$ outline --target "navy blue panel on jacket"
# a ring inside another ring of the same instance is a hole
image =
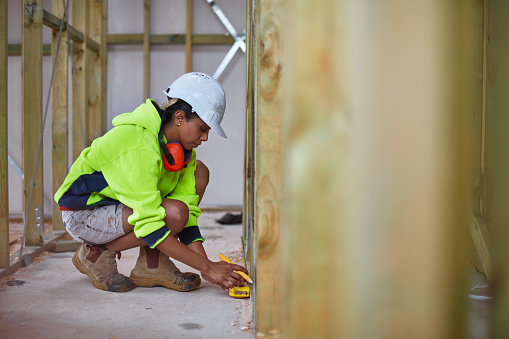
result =
[[[96,171],[91,174],[85,174],[76,179],[67,191],[63,194],[58,203],[61,208],[73,210],[78,210],[93,209],[100,206],[119,204],[119,201],[110,198],[106,198],[92,205],[87,205],[87,201],[92,193],[100,192],[109,185],[101,172]]]

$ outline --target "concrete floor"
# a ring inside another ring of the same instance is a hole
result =
[[[56,253],[48,252],[36,259],[33,264],[0,281],[0,338],[14,338],[105,338],[109,339],[136,338],[254,338],[252,319],[252,299],[233,299],[218,287],[205,281],[198,290],[187,293],[177,292],[160,287],[152,288],[138,288],[126,293],[111,293],[95,289],[86,276],[78,272],[71,261],[74,252]],[[220,225],[214,220],[221,217],[225,212],[204,212],[199,220],[202,233],[207,240],[204,245],[210,258],[218,261],[218,253],[223,253],[233,261],[242,264],[241,243],[242,225]],[[473,291],[467,296],[468,318],[468,339],[489,339],[489,322],[492,305],[491,291],[484,276],[478,273],[472,265],[469,284]],[[138,249],[122,252],[122,258],[118,263],[120,272],[128,276],[138,256]],[[176,262],[181,270],[197,272],[187,266]]]
[[[199,289],[186,293],[169,290],[161,287],[147,288],[138,287],[126,293],[111,293],[94,288],[86,275],[81,274],[72,264],[71,259],[74,253],[49,253],[42,254],[29,268],[21,269],[13,275],[0,281],[0,337],[5,339],[12,338],[110,338],[253,338],[252,323],[252,306],[251,299],[234,299],[218,287],[204,281]],[[202,233],[206,240],[204,244],[210,259],[219,261],[218,254],[222,253],[238,264],[242,262],[241,225],[221,225],[214,221],[222,216],[223,212],[206,212],[199,219]],[[122,253],[122,259],[118,261],[119,271],[128,276],[135,263],[139,249],[133,249]],[[197,272],[185,265],[175,262],[181,270]]]

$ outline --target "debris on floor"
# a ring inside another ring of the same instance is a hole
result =
[[[218,222],[218,223],[226,225],[237,224],[241,224],[242,222],[242,213],[238,214],[226,213],[220,218],[215,220]]]

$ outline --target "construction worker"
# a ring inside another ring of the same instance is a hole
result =
[[[225,93],[220,84],[213,78],[203,73],[194,72],[183,75],[173,82],[165,92],[168,100],[162,107],[149,98],[131,113],[121,114],[113,119],[114,128],[92,142],[91,146],[85,149],[74,163],[63,183],[55,195],[55,201],[59,204],[66,229],[72,237],[83,243],[71,259],[80,272],[87,275],[96,287],[103,290],[118,292],[128,291],[137,286],[162,286],[179,291],[190,291],[198,288],[201,282],[200,276],[193,273],[182,273],[168,257],[173,258],[201,272],[203,278],[227,291],[229,287],[242,285],[245,281],[236,271],[248,272],[242,266],[208,260],[197,222],[200,211],[198,206],[209,180],[208,168],[200,161],[196,160],[195,148],[208,139],[209,129],[213,130],[222,137],[227,138],[220,125],[225,111]],[[120,260],[120,251],[140,246],[139,256],[129,278],[117,272],[116,255]]]

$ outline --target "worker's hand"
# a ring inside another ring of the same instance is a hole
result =
[[[202,272],[202,277],[207,281],[213,284],[214,284],[218,285],[218,282],[217,281],[213,279],[209,276],[203,273]]]
[[[242,276],[234,271],[241,271],[248,274],[247,270],[243,267],[238,265],[226,263],[222,261],[220,262],[211,262],[208,272],[202,272],[202,276],[208,281],[217,285],[223,289],[228,292],[228,289],[234,286],[242,286],[246,280]]]

